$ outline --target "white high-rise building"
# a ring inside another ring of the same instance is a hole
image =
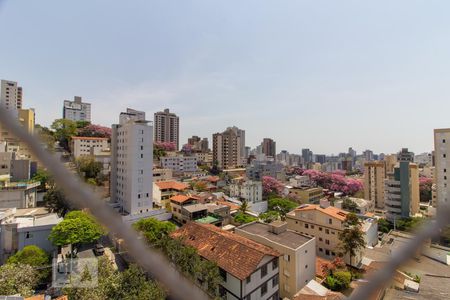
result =
[[[17,110],[22,108],[22,87],[18,86],[17,82],[5,80],[1,80],[0,87],[0,104],[4,107],[9,110],[17,111]]]
[[[74,100],[75,101],[64,100],[63,111],[63,119],[66,119],[71,120],[76,122],[79,121],[86,121],[91,122],[91,105],[90,103],[82,102],[82,97],[76,96],[75,95]]]
[[[434,132],[435,156],[435,178],[436,186],[437,206],[450,203],[450,128],[445,129],[435,129]]]
[[[153,128],[149,121],[145,121],[145,113],[131,109],[127,109],[127,111],[120,114],[120,119],[119,124],[112,125],[111,148],[111,201],[118,203],[124,213],[135,215],[147,212],[152,209],[152,201],[153,137]]]

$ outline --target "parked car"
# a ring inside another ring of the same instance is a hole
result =
[[[105,251],[103,245],[101,244],[96,244],[93,250],[94,250],[95,255],[99,256],[103,255]]]

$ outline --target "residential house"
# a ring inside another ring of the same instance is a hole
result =
[[[281,254],[279,261],[280,277],[280,298],[291,298],[311,280],[315,278],[316,272],[315,267],[316,251],[315,238],[300,234],[300,233],[287,229],[287,222],[276,221],[270,224],[255,222],[243,225],[235,229],[235,233],[242,236],[269,247],[275,250]]]
[[[188,246],[194,247],[202,258],[216,263],[220,269],[220,273],[222,280],[219,287],[219,294],[224,299],[231,299],[254,300],[258,299],[265,300],[271,299],[275,300],[279,300],[279,259],[280,253],[264,245],[258,243],[246,238],[221,229],[215,226],[193,222],[189,222],[181,228],[172,233],[171,236],[175,238],[181,238],[184,244]]]
[[[305,204],[285,215],[288,224],[288,228],[306,235],[311,236],[316,238],[316,251],[317,255],[328,259],[332,259],[337,256],[340,243],[339,234],[345,230],[344,222],[348,213],[348,212],[331,206],[325,205]],[[363,251],[359,251],[354,258],[353,256],[351,263],[348,253],[344,258],[345,262],[353,266],[357,266],[360,262],[362,258]]]
[[[31,245],[35,245],[50,253],[57,248],[48,240],[49,236],[53,227],[63,220],[59,218],[56,213],[51,213],[45,208],[30,208],[26,209],[8,208],[2,208],[0,211],[0,264],[4,263],[9,256],[13,255],[18,251],[22,250],[26,246]]]
[[[168,203],[170,198],[183,192],[188,189],[189,189],[189,185],[176,181],[161,181],[159,182],[153,182],[153,200],[155,204],[160,207],[165,208]]]

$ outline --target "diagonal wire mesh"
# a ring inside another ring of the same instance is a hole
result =
[[[45,165],[54,178],[57,184],[62,188],[70,203],[76,207],[83,208],[88,208],[98,221],[107,227],[110,232],[123,239],[130,255],[131,255],[138,265],[148,272],[151,276],[159,281],[170,291],[170,295],[176,299],[208,299],[207,294],[194,284],[179,273],[160,252],[149,248],[133,229],[130,225],[125,225],[118,213],[117,213],[103,201],[97,198],[89,187],[78,179],[75,175],[70,173],[62,163],[41,146],[39,139],[27,133],[23,127],[12,116],[7,110],[0,105],[0,122],[10,133],[23,142],[27,144],[29,148],[40,162]]]
[[[14,135],[29,146],[32,151],[54,176],[57,183],[64,191],[69,201],[75,206],[89,208],[93,215],[111,231],[124,240],[131,255],[139,265],[168,288],[172,296],[177,299],[208,299],[207,295],[199,288],[176,271],[162,254],[149,248],[138,237],[137,233],[129,225],[124,225],[119,215],[102,201],[97,199],[89,188],[72,174],[54,157],[43,148],[37,138],[28,134],[12,116],[4,108],[0,107],[0,122]],[[380,289],[387,286],[397,269],[413,257],[425,241],[438,235],[441,230],[450,223],[450,205],[441,205],[436,220],[431,222],[416,234],[415,238],[408,243],[399,251],[394,253],[390,261],[379,271],[369,278],[369,282],[354,292],[349,299],[352,300],[367,299]]]

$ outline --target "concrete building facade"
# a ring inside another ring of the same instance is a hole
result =
[[[434,151],[435,172],[436,192],[435,190],[436,198],[436,206],[439,207],[439,205],[448,204],[450,203],[450,128],[445,129],[434,129],[434,143],[435,153]]]
[[[384,207],[385,191],[384,191],[386,175],[386,169],[385,162],[381,161],[373,161],[369,162],[364,162],[364,199],[371,202],[371,206],[372,206],[378,209],[383,209]]]
[[[269,247],[275,250],[281,254],[279,261],[280,283],[280,298],[291,298],[311,280],[315,279],[316,273],[316,253],[315,238],[300,234],[294,231],[287,229],[287,223],[277,221],[270,224],[255,222],[243,225],[235,229],[235,233],[239,235]]]
[[[170,112],[169,109],[165,109],[164,111],[155,113],[154,116],[154,140],[157,142],[170,142],[175,144],[177,151],[179,148],[179,117],[175,114]]]
[[[70,147],[73,157],[77,159],[78,158],[84,156],[88,156],[100,154],[102,152],[110,150],[109,138],[95,137],[81,137],[73,136],[70,143]]]
[[[222,169],[231,169],[243,165],[244,161],[245,139],[245,131],[233,127],[228,129],[221,133],[217,133],[213,134],[213,164],[217,163],[218,167]]]
[[[122,213],[133,215],[140,214],[152,210],[152,183],[153,177],[152,173],[153,159],[153,129],[149,122],[145,120],[145,113],[131,109],[127,109],[127,111],[120,114],[120,119],[119,124],[112,125],[111,150],[111,200],[120,206]]]
[[[82,102],[82,97],[78,96],[74,96],[74,101],[66,100],[64,100],[63,107],[63,119],[67,119],[75,122],[80,121],[84,121],[91,122],[91,105],[90,103]]]
[[[160,160],[160,166],[164,169],[171,169],[174,173],[187,172],[195,172],[198,170],[197,163],[197,157],[195,156],[188,156],[178,155],[176,156],[171,156],[161,157]]]

